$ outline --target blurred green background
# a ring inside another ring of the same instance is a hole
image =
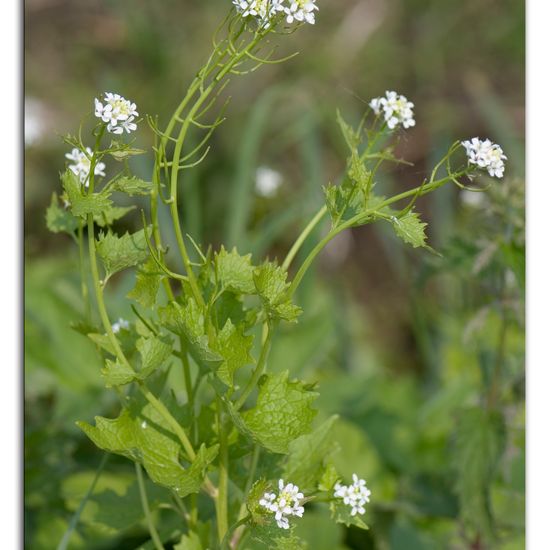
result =
[[[523,2],[516,0],[319,0],[318,24],[275,39],[281,56],[297,51],[301,55],[281,65],[265,66],[251,75],[234,78],[224,94],[232,97],[225,124],[215,133],[209,158],[187,176],[181,213],[186,231],[202,244],[238,244],[241,252],[252,250],[256,263],[266,256],[281,258],[322,201],[322,185],[338,179],[345,165],[345,146],[335,122],[336,107],[350,120],[359,120],[370,98],[394,89],[414,101],[417,126],[399,136],[398,152],[415,165],[382,173],[384,194],[417,185],[453,140],[487,136],[501,145],[509,157],[505,181],[495,181],[487,194],[467,194],[449,186],[419,202],[419,210],[429,222],[429,240],[442,257],[407,249],[383,228],[366,227],[344,234],[325,251],[301,289],[298,300],[306,312],[299,325],[281,329],[270,364],[320,383],[320,419],[339,413],[340,472],[362,474],[373,494],[367,515],[370,531],[346,530],[325,519],[323,511],[311,508],[298,531],[314,550],[365,549],[524,549],[524,384],[524,85],[525,27]],[[60,138],[92,114],[93,98],[105,91],[115,91],[137,102],[139,113],[156,115],[165,123],[192,77],[208,56],[212,33],[229,8],[230,0],[25,0],[25,18],[25,547],[31,550],[56,549],[103,456],[76,428],[75,421],[116,413],[116,399],[102,389],[99,360],[92,345],[68,326],[81,315],[76,249],[68,237],[47,233],[44,216],[68,150]],[[74,534],[68,548],[107,549],[149,548],[130,462],[111,458]],[[113,317],[133,315],[123,297],[133,285],[133,273],[117,279],[108,303]],[[150,180],[151,155],[142,155],[132,165],[137,175]],[[280,186],[271,194],[261,185],[267,167]],[[143,123],[136,142],[145,149],[151,145],[152,134]],[[119,227],[139,226],[136,215]]]

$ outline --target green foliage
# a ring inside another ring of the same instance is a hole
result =
[[[115,420],[99,417],[95,418],[95,427],[83,422],[76,423],[95,444],[103,450],[124,456],[143,465],[153,482],[173,490],[181,497],[198,492],[203,482],[207,466],[216,458],[218,446],[207,448],[201,445],[196,457],[188,467],[181,466],[182,448],[171,427],[153,406],[142,399],[133,399]],[[174,404],[174,409],[177,410],[178,406]]]
[[[287,292],[290,285],[287,282],[287,273],[279,266],[272,262],[266,262],[254,271],[253,277],[256,290],[261,299],[265,310],[269,318],[276,320],[280,319],[292,322],[296,321],[301,311],[299,307],[293,304],[290,297],[288,297]]]
[[[454,464],[457,474],[456,489],[461,499],[464,520],[466,524],[480,531],[491,539],[494,535],[494,525],[489,492],[490,486],[505,448],[506,436],[504,420],[500,413],[488,411],[478,408],[473,408],[462,411],[458,423],[456,435],[456,449],[454,455]]]
[[[148,257],[149,253],[146,242],[145,230],[144,229],[132,234],[126,233],[121,237],[116,236],[114,233],[110,232],[100,235],[96,246],[97,252],[103,263],[107,278],[116,273],[145,261]]]
[[[133,196],[145,196],[150,194],[152,189],[152,184],[134,176],[124,176],[124,175],[115,179],[111,188],[114,191],[118,191]]]
[[[241,415],[246,426],[250,431],[254,440],[265,448],[273,452],[287,454],[292,441],[310,431],[312,422],[316,412],[310,405],[318,395],[301,382],[288,380],[288,371],[275,375],[266,375],[260,386],[256,406]]]
[[[229,318],[223,328],[218,334],[214,344],[215,351],[224,359],[217,370],[217,376],[227,385],[232,387],[234,374],[237,370],[249,364],[255,363],[250,353],[253,343],[253,336],[245,336],[241,328],[235,327]]]
[[[251,263],[251,254],[244,256],[240,256],[234,247],[230,253],[222,246],[220,250],[215,256],[216,276],[222,288],[238,294],[255,294],[255,288],[253,276],[254,268]]]
[[[74,216],[84,218],[89,214],[96,216],[100,216],[112,206],[112,202],[110,199],[110,193],[106,192],[102,192],[90,194],[85,193],[85,189],[81,184],[77,176],[70,170],[66,170],[61,176],[62,185],[66,195],[70,210]]]
[[[191,532],[186,535],[183,535],[179,542],[174,546],[174,550],[203,550],[203,547],[199,537],[195,532]]]
[[[420,216],[412,211],[408,211],[406,214],[398,218],[394,217],[391,218],[391,222],[397,236],[402,239],[406,243],[411,245],[415,248],[426,246],[426,238],[425,229],[427,224],[421,221]]]
[[[333,429],[338,416],[332,416],[311,433],[300,437],[290,443],[288,457],[284,467],[284,479],[290,479],[303,490],[313,492],[322,479],[326,480],[325,468],[330,457],[338,448],[334,441]]]
[[[146,262],[138,267],[136,277],[136,282],[134,287],[127,295],[127,297],[136,300],[139,304],[145,308],[152,308],[156,305],[156,300],[160,285],[164,276],[153,259],[149,258]]]
[[[57,194],[54,192],[52,195],[51,202],[46,212],[46,223],[49,230],[54,233],[58,233],[62,232],[73,235],[78,226],[78,220],[65,209],[60,206]]]

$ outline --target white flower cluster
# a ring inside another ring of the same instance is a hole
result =
[[[90,158],[94,152],[88,147],[86,149],[88,156],[82,151],[77,148],[73,148],[71,152],[65,155],[66,158],[74,162],[74,164],[70,164],[68,167],[74,174],[78,176],[80,183],[88,187],[89,183],[88,177],[90,172],[91,163]],[[100,176],[105,176],[105,164],[101,162],[97,162],[94,168],[94,174]]]
[[[130,323],[126,320],[122,318],[119,318],[116,322],[112,324],[112,330],[114,334],[115,334],[119,333],[121,329],[128,330],[129,330],[130,326]]]
[[[389,128],[393,129],[400,123],[405,129],[416,125],[413,110],[414,104],[408,100],[404,95],[399,95],[394,91],[386,91],[385,97],[374,98],[370,101],[369,105],[377,115],[383,113],[386,122]]]
[[[482,140],[476,137],[468,141],[463,141],[462,144],[466,150],[468,158],[468,162],[488,171],[489,174],[494,177],[502,178],[505,170],[504,160],[508,160],[501,147],[488,139]]]
[[[106,92],[102,102],[95,98],[95,116],[101,119],[103,122],[108,123],[107,128],[108,131],[115,134],[122,134],[125,130],[128,134],[136,130],[137,126],[134,121],[136,116],[139,114],[136,110],[136,104],[128,100],[117,94]]]
[[[319,7],[315,4],[316,0],[233,0],[233,4],[235,5],[238,12],[244,17],[253,16],[262,28],[269,28],[274,17],[280,13],[284,14],[288,24],[292,24],[293,22],[315,24],[315,12]]]
[[[285,484],[281,478],[279,481],[279,494],[269,493],[265,493],[262,499],[260,499],[259,504],[271,512],[275,513],[275,519],[279,528],[285,529],[289,529],[289,522],[288,517],[293,516],[302,517],[304,512],[304,507],[299,504],[305,496],[299,490],[297,486],[291,483]]]
[[[371,492],[366,486],[365,480],[359,479],[357,475],[353,473],[353,484],[348,486],[342,485],[336,482],[334,496],[343,499],[344,504],[349,505],[352,509],[350,514],[354,517],[357,513],[361,514],[365,514],[365,510],[364,505],[371,500],[369,499]]]

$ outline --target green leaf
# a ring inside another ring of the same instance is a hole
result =
[[[72,235],[78,227],[78,220],[69,212],[60,206],[58,197],[56,193],[53,192],[50,205],[46,212],[46,223],[49,230],[54,233],[58,233],[63,232]]]
[[[351,513],[352,508],[348,505],[344,504],[342,499],[338,499],[331,502],[330,505],[331,515],[334,521],[345,525],[349,527],[353,525],[361,529],[368,530],[368,526],[364,522],[359,514],[352,516]]]
[[[261,299],[265,310],[269,317],[275,319],[282,319],[288,321],[295,321],[302,310],[297,306],[293,304],[287,296],[287,291],[290,285],[287,281],[287,272],[272,262],[267,262],[254,270],[253,277],[256,289]]]
[[[222,246],[220,250],[215,256],[215,266],[217,279],[223,288],[232,292],[239,294],[255,294],[255,287],[253,277],[254,268],[251,263],[251,254],[244,256],[239,255],[235,247],[230,253]]]
[[[339,481],[340,477],[336,469],[332,463],[329,463],[326,468],[319,482],[318,489],[325,492],[332,492],[336,483]]]
[[[337,121],[339,125],[346,142],[351,151],[356,151],[358,146],[360,142],[360,138],[358,134],[343,118],[339,110],[337,110]]]
[[[410,211],[400,218],[394,217],[391,218],[391,222],[398,237],[402,239],[405,243],[410,244],[415,248],[426,246],[426,238],[425,229],[427,224],[421,221],[420,216],[416,213]]]
[[[184,337],[188,345],[190,353],[195,361],[199,364],[209,369],[216,370],[224,358],[210,346],[209,339],[205,331],[205,318],[202,310],[191,297],[185,307],[176,302],[171,302],[168,306],[159,309],[159,314],[161,321],[168,329],[176,334]]]
[[[203,445],[199,448],[195,460],[186,468],[181,463],[181,446],[170,426],[154,407],[142,399],[136,399],[115,419],[96,417],[95,427],[83,422],[76,423],[95,444],[103,450],[124,456],[143,465],[152,481],[175,491],[182,498],[192,493],[197,493],[202,485],[207,467],[217,456],[218,446],[207,448]]]
[[[249,364],[253,364],[254,360],[250,353],[253,342],[253,336],[245,336],[241,328],[235,327],[229,318],[218,335],[214,346],[214,350],[219,353],[223,360],[217,371],[218,377],[228,386],[232,387],[234,374],[237,370]]]
[[[118,161],[122,161],[126,160],[132,156],[140,155],[145,153],[146,151],[141,149],[133,148],[128,144],[121,141],[116,140],[112,140],[109,148],[108,152],[114,159]]]
[[[127,297],[136,300],[139,304],[145,308],[152,308],[156,303],[156,299],[161,282],[163,278],[163,274],[159,269],[153,259],[149,258],[145,263],[138,267],[136,278],[136,283],[133,289],[127,295]]]
[[[114,191],[118,191],[132,196],[139,195],[145,196],[150,194],[152,189],[152,184],[134,176],[121,176],[116,179],[112,185],[111,189]]]
[[[139,338],[136,345],[141,357],[141,367],[138,374],[139,379],[144,380],[172,356],[172,342],[165,338],[163,339],[153,336]]]
[[[110,193],[106,192],[93,193],[92,195],[85,194],[85,189],[81,184],[77,176],[71,170],[67,170],[61,177],[62,184],[68,199],[70,209],[74,216],[85,218],[88,214],[97,215],[101,215],[104,211],[109,209],[112,205],[112,201],[109,199]]]
[[[203,547],[199,537],[196,533],[190,532],[187,534],[182,536],[178,544],[174,545],[174,550],[203,550]]]
[[[316,413],[310,406],[318,394],[309,390],[299,381],[288,381],[288,371],[277,374],[266,375],[260,388],[256,405],[253,409],[244,412],[241,416],[247,428],[253,435],[255,441],[272,452],[285,454],[289,452],[290,443],[297,438],[311,431],[311,424]]]
[[[338,417],[334,415],[309,434],[301,436],[290,443],[288,457],[284,469],[283,479],[291,479],[293,483],[299,486],[302,491],[312,491],[316,489],[325,471],[326,462],[337,448],[333,434],[333,426]]]
[[[171,357],[172,347],[171,342],[162,340],[154,336],[139,338],[136,343],[136,347],[140,354],[141,358],[141,367],[138,371],[127,365],[124,365],[116,361],[107,360],[105,368],[101,372],[106,382],[106,386],[110,387],[127,384],[136,380],[144,380],[166,361]]]
[[[251,488],[246,498],[246,506],[251,516],[254,523],[267,523],[267,511],[259,502],[263,497],[266,492],[271,492],[271,484],[265,479],[261,478],[256,481]]]
[[[107,358],[105,367],[100,371],[105,380],[106,387],[110,388],[111,387],[128,384],[136,379],[136,372],[128,365],[119,363],[118,361],[112,361]]]
[[[148,258],[149,254],[144,231],[143,229],[133,234],[126,233],[121,238],[110,232],[100,235],[96,246],[97,252],[103,263],[106,273],[107,278],[113,274],[130,267],[134,266]]]
[[[459,419],[456,436],[456,445],[454,455],[454,467],[457,473],[456,489],[460,498],[461,506],[461,514],[467,525],[472,526],[491,538],[494,529],[489,491],[499,462],[505,448],[506,438],[505,420],[500,413],[488,411],[481,408],[472,408],[463,411]]]
[[[120,219],[128,213],[136,208],[135,206],[122,207],[116,206],[110,206],[99,214],[94,215],[94,221],[98,226],[103,227],[111,226],[114,222]]]

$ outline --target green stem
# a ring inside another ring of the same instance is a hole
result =
[[[218,534],[219,542],[223,541],[228,529],[228,458],[227,437],[223,423],[222,412],[222,407],[221,400],[217,397],[218,431],[218,436],[220,445],[219,458],[219,470],[218,493],[216,504],[216,510]]]
[[[84,230],[84,222],[79,219],[78,235],[79,257],[79,261],[81,284],[81,292],[85,310],[85,318],[87,322],[91,322],[91,307],[89,298],[89,294],[87,282],[87,273],[85,267],[85,249],[83,232]]]
[[[136,462],[135,465],[139,489],[142,506],[148,527],[149,532],[154,545],[157,550],[164,550],[164,547],[157,531],[154,525],[151,515],[142,471],[140,464]]]
[[[78,508],[73,515],[67,529],[64,534],[62,539],[57,547],[57,550],[66,550],[68,546],[71,537],[78,524],[79,520],[84,508],[95,489],[96,485],[109,458],[109,454],[105,453],[102,458],[91,485],[80,503]]]
[[[263,373],[264,368],[270,348],[273,329],[268,325],[266,324],[267,330],[258,362],[258,363],[242,394],[235,404],[235,410],[238,411],[244,404],[249,395],[255,388],[260,377]]]
[[[287,270],[303,244],[307,238],[327,212],[327,206],[325,205],[319,209],[319,210],[305,228],[299,236],[291,248],[286,257],[282,265],[283,270]]]
[[[235,548],[233,545],[233,541],[231,541],[231,545],[229,545],[229,539],[232,532],[239,527],[243,525],[250,519],[249,514],[236,522],[228,529],[223,539],[220,544],[221,550],[225,550],[228,548]]]
[[[254,482],[261,449],[259,445],[255,444],[250,466],[249,474],[243,494],[243,501],[240,507],[238,517],[238,523],[245,518],[247,514],[246,500],[249,492]],[[234,526],[235,533],[231,540],[231,548],[236,548],[242,535],[243,529]]]
[[[415,188],[392,197],[377,205],[377,208],[364,211],[335,227],[320,241],[310,253],[300,268],[292,282],[288,290],[288,296],[292,297],[311,264],[326,245],[336,236],[344,230],[359,224],[364,223],[378,211],[380,211],[385,207],[412,196],[422,196],[433,191],[448,182],[465,175],[467,171],[463,171]]]

